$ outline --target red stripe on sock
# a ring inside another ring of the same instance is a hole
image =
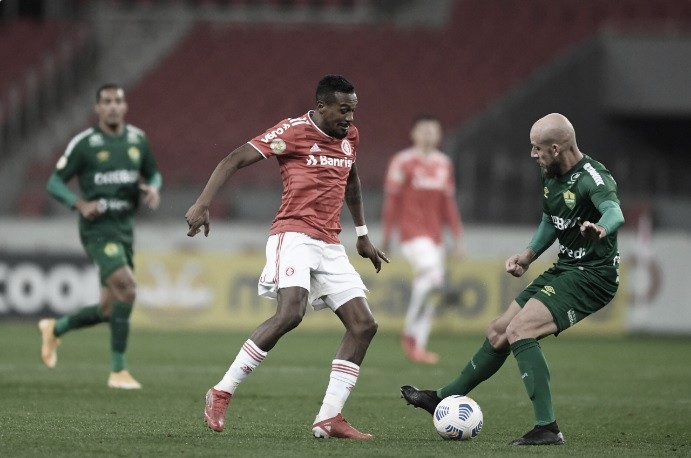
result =
[[[249,354],[249,355],[258,362],[264,361],[263,360],[265,356],[257,352],[251,345],[246,342],[247,343],[244,343],[242,347],[245,352]]]
[[[357,377],[359,376],[359,369],[354,368],[349,366],[338,364],[333,364],[332,367],[332,371],[344,373],[350,375]]]

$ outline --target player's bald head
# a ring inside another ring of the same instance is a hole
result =
[[[576,142],[575,137],[575,131],[570,121],[564,116],[558,113],[552,113],[547,115],[535,122],[531,130],[531,138],[535,143],[546,144],[555,144],[567,146],[575,146]]]

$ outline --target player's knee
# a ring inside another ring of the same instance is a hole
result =
[[[527,334],[527,331],[522,320],[518,319],[513,319],[508,325],[505,332],[507,340],[511,343],[521,339],[529,337]]]
[[[275,316],[280,324],[280,326],[285,333],[291,330],[296,328],[302,321],[304,315],[297,310],[284,310],[279,314]]]
[[[362,340],[371,341],[375,335],[378,329],[378,324],[376,320],[372,317],[358,322],[349,329],[350,332],[355,335],[358,339]]]

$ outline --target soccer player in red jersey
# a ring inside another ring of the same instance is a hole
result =
[[[374,436],[357,431],[341,416],[341,411],[358,378],[360,366],[378,327],[365,297],[367,289],[349,261],[338,236],[341,230],[340,213],[344,199],[356,225],[358,254],[371,260],[378,273],[383,261],[389,262],[384,253],[373,245],[368,238],[363,209],[360,182],[355,163],[360,134],[353,124],[353,115],[358,103],[353,85],[340,75],[328,75],[320,80],[316,92],[316,108],[299,117],[286,119],[233,151],[217,165],[200,196],[186,214],[190,236],[194,236],[204,228],[205,237],[209,232],[209,207],[213,198],[228,178],[240,169],[263,159],[275,156],[279,164],[284,189],[280,207],[272,223],[266,248],[267,261],[259,280],[258,290],[261,296],[277,298],[276,313],[256,328],[239,352],[220,382],[206,393],[205,421],[212,430],[223,431],[226,411],[230,400],[239,384],[257,367],[282,336],[299,325],[309,303],[316,309],[331,308],[345,326],[345,335],[332,363],[330,379],[323,402],[312,427],[313,434],[318,437],[370,439]]]
[[[453,253],[455,257],[462,257],[462,223],[455,196],[456,190],[453,165],[449,158],[438,149],[442,136],[441,125],[435,116],[423,115],[415,119],[411,132],[412,146],[396,154],[390,161],[386,177],[383,216],[383,251],[388,252],[392,233],[397,229],[402,252],[412,267],[414,274],[409,305],[400,341],[405,354],[411,361],[429,364],[438,363],[438,354],[426,350],[434,313],[434,304],[430,296],[443,286],[445,270],[444,261],[443,228],[448,227],[453,235],[454,244]]]

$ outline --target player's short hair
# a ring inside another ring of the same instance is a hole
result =
[[[347,79],[340,75],[327,75],[319,81],[316,91],[316,100],[317,102],[321,101],[327,104],[335,101],[335,93],[337,92],[349,94],[354,92],[355,90],[354,86]]]
[[[418,123],[428,121],[440,122],[439,118],[435,115],[426,113],[422,114],[419,114],[413,118],[412,126],[416,126]]]
[[[98,103],[100,100],[102,91],[107,90],[115,89],[116,90],[124,90],[120,85],[113,83],[105,83],[98,88],[96,92],[96,102]]]

